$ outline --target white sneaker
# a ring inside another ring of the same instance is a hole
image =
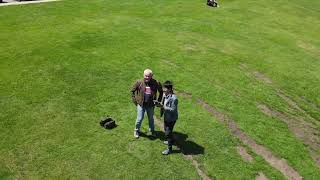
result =
[[[139,131],[134,131],[134,136],[135,138],[139,138]]]
[[[167,149],[163,151],[162,152],[163,155],[168,155],[172,153],[172,150],[171,149]]]

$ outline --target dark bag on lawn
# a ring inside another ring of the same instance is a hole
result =
[[[218,7],[218,2],[217,4],[216,0],[207,0],[207,5],[213,7]]]
[[[100,125],[105,128],[107,129],[111,129],[116,127],[116,124],[114,120],[110,117],[105,117],[107,118],[103,118],[100,122]]]

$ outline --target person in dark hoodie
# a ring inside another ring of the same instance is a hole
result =
[[[174,94],[173,89],[173,85],[171,81],[166,81],[163,85],[164,99],[163,97],[162,103],[163,107],[164,127],[165,134],[167,141],[163,142],[168,145],[167,149],[162,152],[163,155],[168,155],[172,153],[173,137],[173,129],[176,122],[178,118],[178,100],[176,95]]]
[[[144,69],[144,76],[143,80],[138,80],[136,81],[131,89],[132,100],[135,105],[136,105],[137,109],[137,116],[135,124],[134,135],[135,138],[139,138],[141,125],[144,118],[144,115],[146,111],[148,117],[149,123],[149,132],[150,130],[152,136],[155,136],[154,131],[155,130],[154,125],[154,108],[155,106],[154,101],[161,101],[163,94],[162,87],[160,82],[152,78],[153,74],[151,70],[150,69],[146,69],[145,71]],[[159,92],[159,95],[157,99],[157,96],[157,92]]]

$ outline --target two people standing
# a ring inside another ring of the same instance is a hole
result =
[[[137,80],[134,84],[131,90],[132,100],[137,108],[137,116],[135,124],[134,135],[135,138],[139,138],[141,125],[144,118],[144,114],[147,113],[148,118],[149,122],[149,131],[153,137],[155,136],[154,129],[154,114],[155,102],[163,108],[164,122],[164,128],[167,139],[164,143],[168,144],[168,148],[161,153],[168,156],[172,151],[173,138],[172,135],[173,128],[178,117],[178,109],[177,111],[178,104],[178,100],[176,96],[173,92],[173,87],[171,81],[166,81],[162,87],[160,82],[152,78],[153,74],[149,68],[144,71],[144,76],[143,80]],[[164,91],[164,96],[162,95]]]

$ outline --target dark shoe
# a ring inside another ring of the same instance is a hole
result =
[[[152,137],[156,137],[156,135],[155,131],[152,131],[150,132]]]
[[[168,149],[165,150],[161,153],[164,155],[168,155],[172,153],[172,150]]]

